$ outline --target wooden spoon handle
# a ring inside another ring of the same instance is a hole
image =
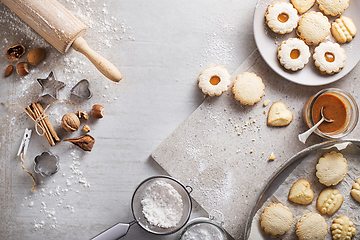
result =
[[[113,81],[118,82],[122,79],[122,76],[118,69],[109,61],[91,49],[86,42],[82,37],[79,37],[73,42],[72,46],[75,50],[85,55],[102,74],[108,78]]]

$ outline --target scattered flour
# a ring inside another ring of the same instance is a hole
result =
[[[141,202],[143,208],[143,212],[146,218],[150,224],[164,228],[175,227],[180,221],[182,217],[183,211],[183,203],[181,195],[174,189],[172,185],[163,181],[154,181],[145,191],[144,197]]]

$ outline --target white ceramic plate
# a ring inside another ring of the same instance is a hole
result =
[[[360,51],[360,36],[356,36],[351,42],[340,45],[345,49],[346,59],[345,67],[338,73],[331,75],[322,75],[316,67],[315,68],[314,62],[311,56],[307,65],[301,70],[294,72],[287,70],[281,66],[277,57],[277,48],[285,39],[297,37],[295,32],[296,30],[284,35],[274,33],[267,25],[265,21],[265,15],[268,5],[278,0],[259,0],[256,7],[254,15],[254,35],[257,46],[261,55],[268,65],[277,73],[281,76],[291,81],[302,85],[315,86],[323,85],[331,83],[340,79],[350,72],[356,65],[360,59],[359,49]],[[360,0],[350,0],[350,7],[344,11],[343,15],[349,17],[353,20],[359,31],[360,31]],[[315,5],[308,11],[320,11],[316,2]],[[331,33],[325,41],[329,41],[336,42]],[[328,16],[330,23],[334,21],[337,17]],[[312,54],[314,46],[310,47]],[[286,2],[290,2],[289,0],[285,0]]]

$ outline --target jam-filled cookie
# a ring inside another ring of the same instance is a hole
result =
[[[345,62],[346,58],[345,51],[338,43],[326,42],[327,43],[322,43],[314,49],[313,59],[316,66],[320,71],[323,74],[333,74],[338,72],[345,66]]]
[[[270,5],[269,6],[266,13],[265,18],[266,16],[266,22],[270,29],[276,33],[278,33],[283,34],[291,32],[297,25],[299,18],[297,11],[293,6],[292,4],[283,1],[279,2],[276,2]]]
[[[328,18],[325,16],[320,12],[310,11],[312,12],[305,13],[301,18],[299,21],[297,30],[297,34],[300,38],[300,39],[304,40],[306,44],[311,45],[316,45],[324,41],[326,37],[330,34],[330,24]]]
[[[296,38],[291,38],[287,40],[282,42],[282,43],[278,49],[278,58],[281,64],[285,68],[289,70],[296,71],[302,69],[308,63],[310,56],[310,52],[309,48],[305,43],[304,41]]]
[[[339,14],[342,14],[346,8],[347,9],[349,6],[349,1],[351,0],[317,0],[317,2],[319,5],[320,10],[321,10],[327,15],[335,16]]]
[[[213,66],[206,68],[200,75],[198,79],[199,83],[198,85],[201,90],[202,88],[202,92],[211,96],[220,95],[227,90],[230,85],[230,77],[231,77],[229,73],[224,67],[216,66]]]

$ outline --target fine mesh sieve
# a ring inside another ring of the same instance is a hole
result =
[[[125,235],[128,231],[130,226],[137,223],[145,230],[151,233],[159,235],[165,235],[174,233],[181,229],[188,221],[191,213],[192,208],[192,204],[190,196],[191,190],[190,188],[190,193],[185,186],[175,179],[171,177],[167,176],[153,176],[141,182],[134,192],[132,198],[131,207],[134,218],[133,222],[127,223],[119,223],[101,233],[93,238],[93,240],[106,240],[117,239]],[[141,202],[144,196],[146,189],[156,181],[163,181],[171,185],[180,195],[182,199],[183,205],[182,217],[178,223],[174,227],[164,228],[150,224],[146,218],[143,213],[143,208]]]

